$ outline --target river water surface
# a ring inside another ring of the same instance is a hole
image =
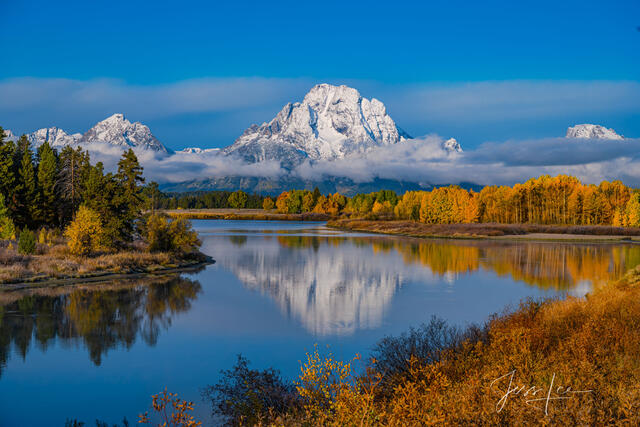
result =
[[[398,334],[437,315],[458,326],[483,322],[491,315],[526,298],[582,296],[596,285],[621,276],[626,270],[640,264],[640,246],[628,244],[593,244],[413,239],[342,232],[325,228],[322,223],[225,221],[193,221],[203,241],[202,250],[217,261],[199,272],[175,277],[39,290],[27,293],[0,293],[0,426],[62,425],[71,417],[92,424],[96,418],[114,424],[125,416],[135,423],[138,414],[148,409],[151,395],[166,388],[195,403],[197,417],[208,423],[209,406],[200,400],[199,389],[218,380],[220,370],[232,367],[238,354],[246,356],[255,368],[276,367],[287,377],[295,377],[306,352],[316,345],[342,359],[351,359],[357,353],[366,356],[374,344],[385,335]]]

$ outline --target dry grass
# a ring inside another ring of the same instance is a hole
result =
[[[640,228],[632,228],[605,226],[570,226],[552,225],[518,224],[477,223],[465,224],[427,224],[409,221],[379,221],[351,219],[341,219],[328,222],[328,226],[356,231],[361,231],[418,237],[432,237],[436,236],[459,237],[475,237],[484,236],[488,237],[507,236],[514,236],[530,234],[568,234],[582,236],[640,236]]]
[[[516,310],[493,318],[477,333],[468,333],[463,341],[446,344],[436,359],[426,360],[415,357],[397,359],[406,368],[390,373],[382,370],[373,360],[364,373],[354,374],[348,362],[335,361],[331,356],[311,354],[298,380],[298,389],[304,409],[296,407],[271,422],[275,425],[359,425],[363,426],[440,425],[640,425],[640,267],[628,273],[621,281],[600,287],[586,298],[572,298],[542,302],[526,301]]]
[[[0,283],[13,283],[39,281],[54,279],[87,277],[99,275],[150,272],[194,264],[203,260],[200,254],[179,255],[164,252],[154,253],[149,253],[133,245],[131,249],[112,253],[105,253],[92,256],[72,256],[69,252],[68,247],[62,243],[51,247],[39,245],[35,255],[20,255],[14,250],[5,247],[0,249]]]

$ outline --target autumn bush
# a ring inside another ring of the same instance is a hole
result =
[[[300,400],[292,383],[282,378],[279,372],[272,368],[261,370],[250,369],[248,360],[239,354],[236,365],[232,369],[221,371],[221,378],[216,384],[210,385],[202,390],[203,399],[210,402],[213,417],[219,421],[231,425],[253,425],[274,423],[283,416],[298,409]]]
[[[531,425],[598,425],[613,424],[636,425],[640,422],[640,389],[636,386],[640,375],[640,269],[635,269],[619,282],[596,290],[585,298],[569,297],[565,300],[523,302],[517,310],[490,319],[485,331],[468,332],[461,340],[459,333],[438,325],[432,330],[414,331],[399,339],[383,341],[371,361],[366,374],[357,373],[327,358],[313,357],[313,364],[303,366],[302,379],[312,376],[319,383],[310,389],[319,393],[305,392],[309,405],[301,420],[316,425]],[[319,367],[335,366],[340,375],[325,375]]]
[[[147,424],[168,427],[197,427],[202,425],[202,422],[196,421],[191,413],[194,408],[193,402],[186,401],[181,399],[174,393],[168,392],[166,389],[162,392],[152,396],[152,407],[153,411],[150,415],[148,411],[139,415],[139,424]]]
[[[171,219],[165,215],[157,214],[148,216],[145,227],[145,238],[148,244],[148,248],[150,252],[177,252],[188,253],[196,251],[201,243],[198,237],[197,232],[193,230],[189,220],[182,217]]]
[[[295,384],[297,395],[277,400],[277,410],[270,411],[269,400],[257,385],[264,374],[257,371],[228,371],[227,385],[239,394],[226,392],[218,402],[231,404],[242,417],[229,419],[231,424],[262,425],[374,426],[473,425],[640,425],[640,308],[640,266],[617,282],[598,287],[584,298],[568,297],[564,300],[524,301],[514,310],[492,316],[484,326],[459,329],[437,319],[399,336],[382,339],[364,364],[357,355],[352,361],[341,361],[315,350],[307,355]]]
[[[270,210],[274,209],[275,205],[275,204],[272,198],[270,197],[266,197],[263,202],[263,209],[266,210]]]
[[[245,208],[249,195],[243,191],[239,190],[232,193],[228,198],[228,205],[232,208],[237,209],[241,209]]]
[[[95,211],[85,206],[81,206],[78,210],[74,219],[64,232],[65,237],[67,237],[69,250],[74,255],[86,255],[92,252],[97,251],[104,247],[104,231],[100,215]]]

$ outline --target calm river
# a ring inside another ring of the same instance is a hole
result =
[[[92,424],[96,418],[115,424],[125,416],[135,424],[138,413],[148,410],[150,395],[166,388],[196,403],[197,416],[207,424],[209,408],[200,398],[199,389],[216,381],[220,370],[231,367],[240,353],[248,358],[256,369],[272,366],[291,378],[299,372],[299,362],[315,344],[342,359],[351,359],[357,353],[364,355],[385,335],[400,333],[437,315],[460,327],[472,322],[484,322],[489,316],[528,297],[543,298],[571,295],[582,296],[595,284],[620,277],[626,270],[640,264],[640,246],[628,244],[576,244],[456,240],[424,240],[346,233],[325,228],[322,223],[225,221],[193,221],[203,242],[202,250],[217,262],[196,273],[174,278],[39,290],[26,294],[0,294],[0,426],[62,425],[70,417]]]

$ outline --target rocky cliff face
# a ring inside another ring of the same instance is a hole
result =
[[[306,159],[315,160],[331,160],[355,153],[362,153],[376,147],[395,144],[411,137],[399,128],[387,113],[384,104],[377,100],[363,98],[357,90],[349,87],[321,84],[314,86],[301,102],[287,104],[273,120],[260,126],[252,125],[230,146],[223,150],[225,154],[238,156],[249,162],[257,162],[265,160],[279,160],[285,167],[293,167]]]
[[[27,139],[37,147],[47,141],[53,146],[58,147],[69,145],[79,145],[87,148],[93,144],[100,143],[118,146],[124,149],[133,148],[148,150],[164,153],[168,153],[167,149],[160,141],[156,139],[147,126],[139,122],[131,122],[125,118],[123,114],[115,114],[99,122],[84,134],[77,133],[71,135],[58,127],[42,128],[26,135]],[[16,142],[18,137],[10,131],[5,131],[5,137]]]
[[[162,152],[168,152],[162,143],[155,138],[147,126],[139,122],[131,122],[125,118],[123,114],[115,114],[98,123],[85,133],[82,137],[81,142],[87,144],[98,142],[103,142],[124,147],[139,148]]]
[[[567,129],[566,137],[569,138],[592,139],[599,139],[620,140],[624,139],[623,136],[617,134],[613,129],[605,128],[604,126],[589,124],[579,124]]]

